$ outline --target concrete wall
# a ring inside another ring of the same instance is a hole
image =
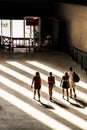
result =
[[[70,44],[71,46],[71,44],[75,47],[85,52],[87,52],[87,6],[81,5],[72,4],[64,3],[58,4],[60,3],[56,4],[55,3],[54,13],[56,18],[60,19],[61,20],[66,20],[67,26],[67,32],[66,32],[68,35],[68,42],[67,40],[68,44]]]

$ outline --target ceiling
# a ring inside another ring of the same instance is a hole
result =
[[[46,3],[56,3],[56,2],[60,3],[64,2],[62,3],[69,3],[73,4],[71,3],[78,4],[87,5],[87,0],[0,0],[0,3],[4,3],[6,5],[8,2],[9,4],[12,3],[10,4],[15,3],[21,3],[19,4],[28,3],[41,3],[39,4],[43,3],[41,4]]]
[[[0,2],[65,2],[66,4],[66,2],[70,3],[83,4],[87,4],[87,0],[0,0]]]
[[[23,18],[25,16],[40,16],[40,15],[45,17],[47,15],[52,15],[52,10],[53,4],[55,4],[57,2],[62,3],[60,2],[67,3],[73,4],[71,3],[78,4],[87,5],[87,0],[0,0],[0,19],[4,19],[4,18],[8,19],[11,18],[9,19],[13,18],[11,19],[16,18]]]

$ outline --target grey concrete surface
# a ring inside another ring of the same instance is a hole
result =
[[[73,61],[71,57],[70,58],[67,54],[60,52],[53,52],[49,51],[47,52],[32,52],[22,53],[4,52],[0,52],[0,130],[87,130],[87,76],[84,70],[81,69],[80,65],[77,65],[75,61]],[[59,85],[61,78],[61,73],[64,73],[71,65],[78,73],[81,79],[79,83],[77,83],[76,88],[76,92],[77,96],[76,99],[72,98],[69,99],[69,103],[66,99],[66,95],[65,94],[65,99],[62,98],[62,90],[60,86]],[[42,80],[41,97],[41,102],[38,102],[38,98],[37,96],[35,101],[33,98],[33,89],[30,87],[32,79],[36,71],[39,71],[41,75]],[[56,79],[56,83],[53,92],[53,102],[49,102],[49,96],[48,91],[47,80],[48,72],[52,71]],[[45,68],[45,66],[51,68]],[[41,65],[45,65],[44,67]]]

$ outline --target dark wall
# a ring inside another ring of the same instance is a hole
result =
[[[68,35],[67,37],[67,24],[66,20],[59,20],[59,29],[58,27],[59,32],[59,36],[58,43],[59,43],[58,47],[59,47],[61,51],[67,51],[68,47],[67,42]]]
[[[56,4],[55,7],[55,16],[58,18],[66,20],[67,26],[66,31],[68,35],[67,36],[67,43],[70,45],[74,46],[74,47],[86,52],[87,52],[87,27],[86,29],[87,23],[87,6],[72,4],[66,4],[62,3],[64,4]]]

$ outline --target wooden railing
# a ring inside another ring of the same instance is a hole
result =
[[[81,50],[76,48],[73,46],[69,46],[69,52],[68,52],[71,57],[76,61],[76,63],[80,65],[82,69],[84,69],[87,75],[87,52],[81,51]]]
[[[37,49],[35,48],[39,47],[39,39],[29,38],[16,38],[6,37],[2,36],[1,39],[1,45],[2,47],[7,49],[14,50],[14,48],[30,48],[28,49],[32,48]]]

